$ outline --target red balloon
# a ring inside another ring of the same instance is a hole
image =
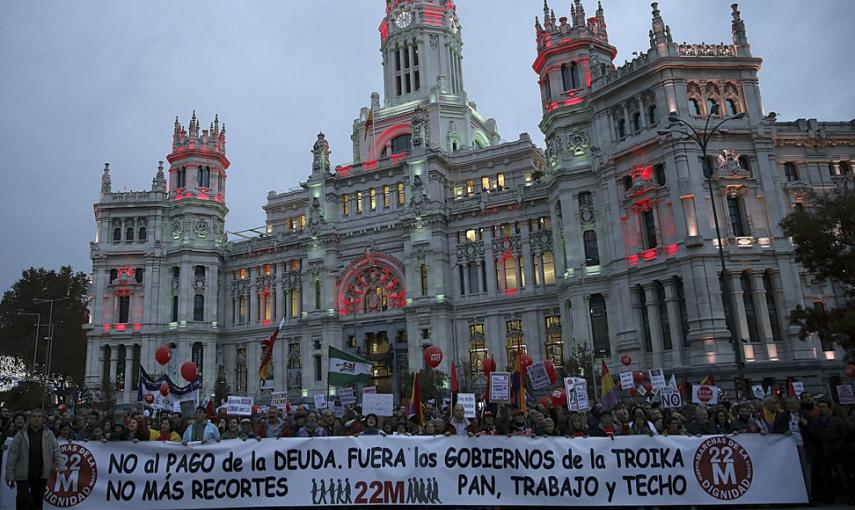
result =
[[[191,382],[195,380],[197,376],[197,366],[193,361],[188,361],[183,363],[180,370],[182,377],[186,380]]]
[[[436,346],[431,346],[424,350],[424,360],[427,366],[431,368],[436,368],[442,362],[443,356],[442,352],[440,348]]]
[[[520,356],[520,364],[521,368],[524,373],[528,370],[526,369],[533,364],[533,359],[528,355],[524,353]]]
[[[163,382],[160,387],[160,391],[161,395],[166,396],[170,393],[169,385],[165,382]]]
[[[627,354],[623,354],[620,359],[621,363],[625,366],[629,366],[632,362],[632,357]]]
[[[845,369],[845,372],[847,376],[851,378],[855,378],[855,364],[848,364]]]
[[[551,397],[552,403],[555,407],[561,407],[567,405],[567,396],[566,392],[564,388],[557,388],[552,391]]]
[[[151,394],[146,394],[143,399],[147,404],[152,404],[154,401],[154,396]]]
[[[554,384],[557,380],[558,376],[553,362],[550,358],[544,361],[544,365],[551,384]]]
[[[545,408],[550,409],[552,406],[552,400],[550,396],[543,396],[538,400],[539,404],[543,405]]]
[[[628,390],[628,391],[631,396],[636,396],[638,392],[637,389],[638,388],[633,387]]]
[[[67,411],[67,406],[64,404],[60,404],[58,407],[58,412],[60,415],[64,415]]]
[[[484,358],[482,361],[482,368],[484,372],[488,377],[490,373],[496,370],[496,361],[492,358]]]
[[[644,388],[647,392],[651,392],[653,388],[651,383],[650,382],[646,382],[643,386]]]
[[[643,372],[636,372],[633,374],[633,378],[636,384],[641,384],[645,381],[645,376]]]
[[[160,365],[164,365],[170,362],[172,355],[171,349],[167,345],[163,345],[158,347],[155,354],[155,358]]]
[[[261,410],[260,406],[256,404],[252,406],[251,410],[253,415],[256,415],[260,414]]]

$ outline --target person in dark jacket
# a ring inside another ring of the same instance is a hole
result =
[[[5,474],[5,480],[11,489],[17,486],[16,503],[16,510],[42,510],[45,490],[53,465],[57,464],[57,471],[65,471],[64,460],[60,454],[58,442],[51,431],[43,426],[44,417],[41,409],[33,409],[30,413],[28,424],[16,434],[9,448]]]
[[[811,466],[805,445],[804,434],[808,422],[802,411],[800,400],[794,397],[789,397],[786,402],[786,409],[777,415],[773,428],[773,433],[791,435],[796,444],[804,480],[809,498],[811,494]]]

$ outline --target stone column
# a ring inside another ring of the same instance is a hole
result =
[[[260,273],[256,267],[252,267],[248,269],[249,275],[250,285],[247,321],[248,324],[253,324],[258,320],[260,315],[258,308],[258,290],[256,280]]]
[[[492,245],[492,228],[485,228],[484,233],[485,258],[487,278],[486,286],[487,296],[496,296],[496,267],[495,256]]]
[[[519,265],[523,266],[519,271],[523,276],[530,293],[534,290],[535,282],[532,265],[533,255],[529,241],[531,234],[529,230],[528,222],[522,220],[521,225],[521,230],[522,234],[520,236],[522,243],[522,261]],[[539,281],[540,285],[543,285],[543,281],[542,276],[539,276]]]
[[[746,312],[744,304],[744,294],[741,285],[741,281],[740,274],[729,271],[731,299],[731,307],[732,325],[736,330],[738,338],[747,341],[751,340],[748,326]]]
[[[275,273],[274,288],[276,310],[275,315],[277,322],[287,316],[287,307],[286,303],[287,299],[287,292],[284,288],[282,280],[285,274],[285,264],[280,262],[275,265],[276,269]]]
[[[750,276],[752,296],[759,333],[762,342],[768,344],[774,341],[766,298],[766,291],[763,280],[763,273],[755,270],[750,272]]]
[[[125,358],[124,381],[124,387],[122,399],[124,403],[131,403],[132,389],[131,387],[133,379],[133,364],[134,344],[125,344]]]
[[[681,324],[681,317],[680,308],[678,300],[678,291],[676,283],[673,277],[662,281],[664,289],[668,320],[672,342],[672,366],[682,366],[683,331]]]
[[[118,355],[118,345],[110,345],[110,359],[109,382],[111,385],[115,385],[117,373]]]
[[[657,298],[656,287],[653,281],[643,284],[645,298],[644,303],[647,313],[653,351],[651,358],[652,368],[658,368],[662,366],[664,350],[662,329],[660,319],[660,311]]]

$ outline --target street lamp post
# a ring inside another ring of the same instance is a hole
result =
[[[34,350],[32,366],[34,370],[37,360],[38,344],[40,333],[40,327],[41,315],[40,313],[19,311],[19,314],[28,316],[37,317],[37,323],[33,325],[35,326],[36,330],[34,341]]]
[[[709,189],[718,247],[723,283],[724,303],[727,308],[725,314],[728,329],[731,336],[730,342],[733,348],[738,377],[743,391],[747,394],[742,347],[730,317],[732,315],[730,286],[718,216],[712,181],[713,168],[708,168],[708,145],[714,135],[727,133],[721,128],[727,121],[743,119],[746,113],[742,112],[726,117],[710,129],[710,123],[713,117],[718,115],[719,105],[715,104],[707,116],[703,129],[700,133],[688,122],[680,118],[676,112],[670,112],[668,119],[670,123],[669,128],[657,131],[660,136],[675,133],[684,135],[696,143],[700,148],[702,155],[702,169]],[[740,389],[738,384],[737,393]]]
[[[45,409],[46,399],[48,391],[48,377],[51,370],[52,352],[54,333],[54,326],[52,321],[53,307],[54,303],[60,301],[69,300],[68,296],[67,297],[52,299],[34,298],[33,302],[38,304],[49,303],[50,305],[49,318],[48,324],[49,336],[45,337],[48,342],[47,351],[45,355],[45,364],[43,376],[43,384],[42,409]]]

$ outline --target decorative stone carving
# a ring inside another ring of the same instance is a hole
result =
[[[529,244],[531,248],[535,253],[539,253],[541,254],[548,251],[552,251],[553,242],[552,235],[552,230],[544,229],[529,233]]]
[[[485,249],[483,241],[476,241],[474,242],[468,241],[457,246],[457,260],[459,261],[468,263],[473,262],[481,262],[484,258]]]
[[[308,229],[311,236],[315,237],[319,234],[321,226],[324,221],[324,215],[319,201],[317,197],[313,197],[309,211]]]
[[[678,54],[682,56],[699,56],[703,57],[708,56],[736,56],[736,50],[734,46],[722,43],[718,44],[708,44],[704,43],[696,44],[689,44],[685,42],[677,45]]]
[[[209,226],[207,222],[201,219],[196,221],[194,228],[194,233],[197,238],[202,239],[206,239],[209,234]]]
[[[425,188],[424,183],[419,175],[416,175],[411,186],[411,197],[409,207],[412,213],[417,217],[421,217],[430,201],[427,192]]]
[[[329,161],[330,148],[329,143],[325,140],[325,136],[322,132],[318,134],[317,141],[314,143],[312,151],[313,157],[313,172],[317,173],[322,171],[328,173],[330,169],[330,159]]]
[[[183,229],[183,225],[182,221],[178,220],[173,222],[171,228],[171,235],[174,241],[180,240],[183,236],[184,231]]]
[[[430,146],[430,140],[429,121],[425,111],[420,105],[415,108],[411,122],[412,134],[411,142],[414,148],[423,146],[426,148]]]
[[[734,180],[747,179],[751,177],[751,174],[740,166],[739,161],[739,155],[735,150],[729,149],[724,149],[717,157],[717,171],[714,177],[716,179]]]

